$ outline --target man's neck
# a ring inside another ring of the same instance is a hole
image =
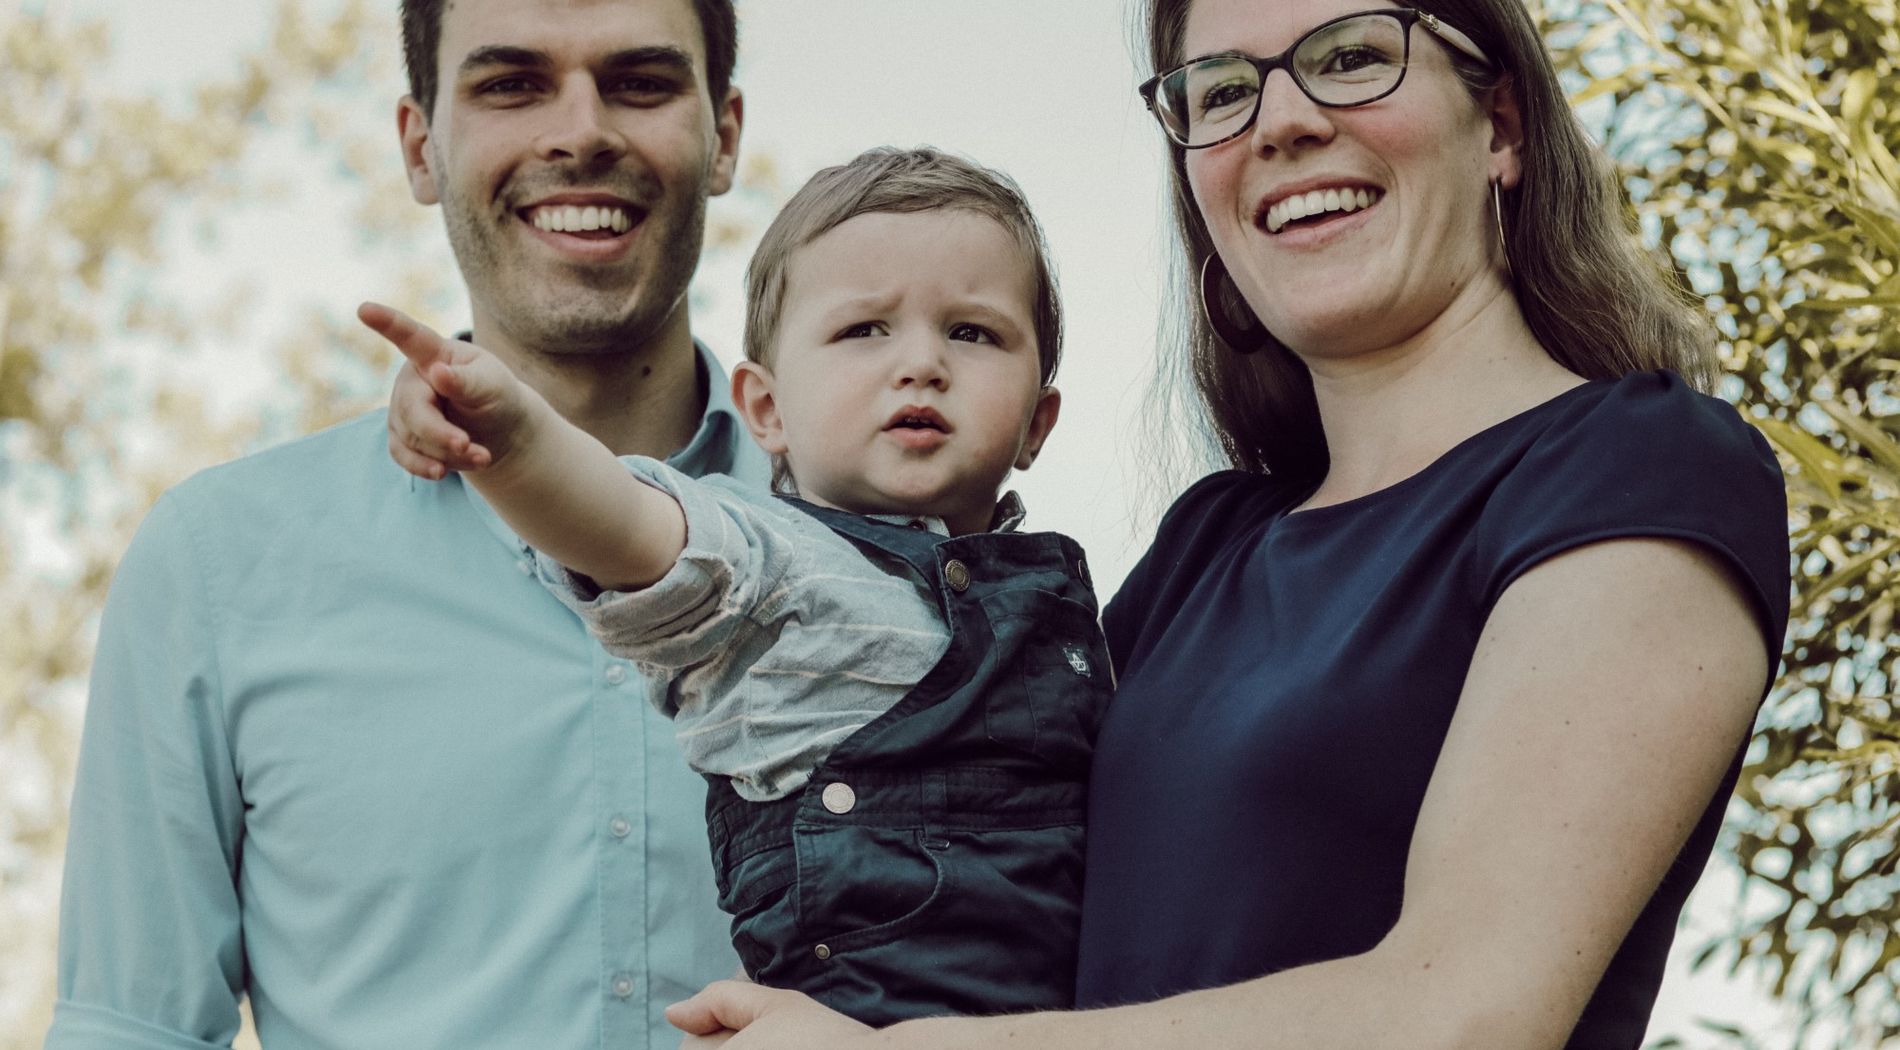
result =
[[[606,445],[616,455],[638,454],[664,460],[689,443],[699,426],[709,392],[701,388],[696,351],[683,308],[653,340],[612,353],[578,353],[523,346],[477,316],[472,341],[502,358],[525,383],[540,393],[561,416]]]

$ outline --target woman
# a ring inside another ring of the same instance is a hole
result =
[[[1368,0],[1150,0],[1147,20],[1156,78],[1142,87],[1172,144],[1177,223],[1207,317],[1193,322],[1192,368],[1210,425],[1233,466],[1183,494],[1104,618],[1122,679],[1095,756],[1078,1001],[1088,1012],[914,1022],[872,1034],[796,995],[719,984],[672,1011],[676,1023],[740,1046],[1422,1048],[1638,1047],[1678,912],[1710,849],[1753,713],[1777,658],[1788,605],[1785,522],[1779,476],[1765,443],[1725,405],[1693,390],[1712,373],[1704,325],[1632,243],[1611,180],[1574,121],[1520,0],[1431,0],[1415,8],[1365,7]]]

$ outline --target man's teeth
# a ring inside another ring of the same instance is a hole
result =
[[[545,206],[534,209],[531,215],[532,224],[539,229],[552,232],[577,232],[610,229],[617,234],[630,230],[633,224],[632,218],[625,209],[613,206]]]
[[[1375,190],[1346,188],[1319,190],[1291,196],[1271,206],[1266,214],[1266,228],[1269,233],[1278,233],[1288,222],[1329,212],[1351,212],[1368,207],[1383,194]]]

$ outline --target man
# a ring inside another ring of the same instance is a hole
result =
[[[703,783],[687,771],[635,668],[607,656],[529,573],[527,551],[458,477],[414,485],[389,458],[381,413],[199,475],[165,495],[121,563],[102,625],[75,796],[62,917],[59,1000],[48,1048],[227,1046],[247,993],[266,1048],[675,1046],[661,1007],[736,968],[713,897],[703,826]],[[404,39],[413,93],[399,104],[401,146],[417,201],[439,204],[473,304],[473,339],[498,354],[563,413],[616,452],[663,456],[688,473],[728,472],[765,483],[766,467],[732,414],[723,374],[690,336],[686,290],[701,244],[705,198],[730,186],[743,114],[730,80],[736,36],[731,0],[403,0]]]

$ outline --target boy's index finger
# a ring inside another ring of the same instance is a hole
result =
[[[360,321],[390,342],[425,375],[429,365],[436,361],[453,364],[455,343],[400,311],[375,302],[365,302],[359,306],[357,313]]]

